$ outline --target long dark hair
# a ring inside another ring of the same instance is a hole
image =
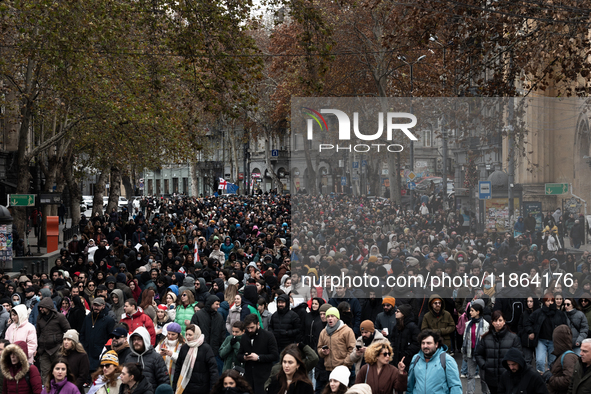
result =
[[[224,388],[223,383],[225,378],[229,377],[234,380],[236,384],[236,388],[238,392],[243,393],[254,394],[252,389],[246,380],[242,377],[238,371],[231,369],[223,372],[222,374],[211,390],[211,394],[222,394]]]
[[[339,386],[336,392],[336,394],[344,394],[347,392],[348,388],[348,387],[341,382],[339,382]],[[332,392],[330,386],[330,380],[329,382],[325,387],[321,394],[332,394]]]
[[[493,324],[492,323],[499,319],[499,318],[503,318],[505,320],[505,324],[504,329],[508,329],[508,325],[507,327],[505,316],[504,318],[502,311],[498,310],[497,310],[492,313],[491,319],[491,323],[488,332],[486,332],[483,336],[483,337],[490,334],[494,334],[496,331]]]
[[[66,365],[67,374],[66,375],[66,379],[70,382],[75,382],[75,379],[72,372],[66,359],[60,357],[51,364],[51,368],[49,373],[47,374],[45,384],[46,391],[49,392],[51,389],[51,380],[53,380],[54,379],[53,372],[54,369],[57,364],[62,363]]]
[[[288,355],[293,356],[297,363],[298,363],[298,367],[292,379],[292,384],[294,385],[301,381],[312,386],[310,379],[308,377],[302,354],[298,347],[294,344],[289,344],[282,352],[280,358],[281,365],[285,356]],[[285,393],[288,388],[287,377],[282,367],[279,372],[276,376],[280,386],[279,393]]]

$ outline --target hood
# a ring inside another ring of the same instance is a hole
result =
[[[256,286],[252,285],[248,285],[244,287],[244,292],[243,299],[247,300],[252,306],[256,306],[258,301],[258,297],[257,290]],[[289,306],[289,298],[287,302]]]
[[[510,348],[507,352],[504,358],[503,359],[502,363],[505,369],[510,370],[507,364],[507,361],[512,361],[518,363],[520,366],[520,372],[524,370],[526,366],[526,362],[523,355],[520,350],[515,348]]]
[[[189,276],[188,276],[186,277],[185,277],[182,283],[182,286],[185,287],[194,288],[195,280],[193,277]]]
[[[230,237],[228,236],[226,236],[224,240],[224,244],[231,245],[232,245],[232,241]],[[230,242],[227,242],[228,241]]]
[[[142,368],[143,366],[143,360],[141,356],[145,354],[150,350],[151,346],[151,340],[150,335],[146,328],[142,326],[143,327],[138,327],[134,332],[128,335],[128,342],[131,352],[136,355],[139,356],[142,361]],[[142,338],[144,342],[145,347],[145,351],[141,354],[137,353],[133,348],[132,341],[132,336],[134,336],[135,335],[140,335]]]
[[[432,302],[436,299],[440,299],[442,302],[442,308],[440,313],[444,311],[442,310],[445,310],[445,304],[443,298],[437,294],[432,294],[429,299],[429,305],[428,303],[429,309],[432,313],[433,311],[432,306]]]
[[[176,284],[182,286],[182,285],[184,281],[185,276],[184,274],[179,272],[176,272],[172,275],[176,277]]]
[[[280,285],[283,286],[285,285],[286,280],[290,278],[288,275],[283,275],[281,279]]]
[[[365,383],[360,383],[362,384],[356,384],[349,388],[346,393],[349,394],[372,394],[372,391],[371,386]]]
[[[15,344],[11,344],[6,346],[0,358],[0,368],[5,379],[12,380],[19,380],[26,376],[29,370],[28,356],[26,350],[27,346],[25,342],[19,341],[18,340]],[[10,357],[14,352],[17,356],[21,365],[20,369],[13,377],[10,371],[12,363]]]
[[[18,321],[19,321],[18,327],[20,327],[24,324],[28,322],[28,319],[29,315],[27,307],[23,304],[16,305],[18,306],[13,307],[13,309],[16,313],[18,317]]]
[[[51,311],[56,312],[58,312],[57,311],[53,302],[51,298],[44,298],[39,302],[38,306],[40,307],[43,307]]]
[[[209,295],[206,300],[205,307],[206,309],[211,310],[212,305],[216,302],[219,302],[220,300],[217,296],[213,295]]]
[[[109,296],[110,297],[114,307],[119,307],[123,305],[125,301],[122,290],[118,289],[114,289]],[[112,295],[116,295],[118,297],[119,301],[118,303],[115,303],[112,298],[114,296]]]
[[[285,294],[283,294],[277,297],[277,302],[280,301],[284,301],[286,305],[285,310],[284,308],[283,313],[285,313],[290,310],[290,300],[289,295]]]
[[[225,287],[223,279],[219,278],[215,278],[217,279],[214,279],[214,284],[215,282],[218,286],[218,292],[224,293],[225,289]]]
[[[168,286],[168,288],[169,289],[178,297],[179,293],[179,287],[176,285],[172,285]]]
[[[568,350],[572,350],[572,331],[568,326],[563,324],[557,327],[553,332],[552,336],[554,345],[554,349],[552,354],[558,356]]]
[[[255,262],[250,262],[252,263],[249,263],[245,270],[245,272],[249,273],[248,272],[250,267],[254,267],[256,270],[256,271],[260,272],[260,269],[257,267]]]
[[[198,293],[203,293],[208,292],[207,284],[204,278],[199,278],[196,280],[198,280],[200,284],[200,288]],[[193,286],[194,288],[194,285]]]
[[[112,283],[116,283],[116,280],[114,276],[110,275],[106,278],[105,283],[105,284]]]

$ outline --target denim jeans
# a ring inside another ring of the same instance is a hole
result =
[[[536,349],[536,369],[540,372],[544,372],[547,370],[545,365],[547,359],[548,363],[548,368],[552,363],[555,359],[557,357],[551,354],[554,349],[553,343],[551,340],[543,339],[539,339]]]

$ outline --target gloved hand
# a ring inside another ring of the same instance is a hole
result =
[[[302,355],[304,352],[304,347],[306,346],[303,342],[301,342],[299,343],[298,344],[299,349],[302,351]]]
[[[232,346],[233,345],[236,344],[239,340],[241,338],[235,337],[233,337],[230,342]]]

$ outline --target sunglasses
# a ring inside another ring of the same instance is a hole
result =
[[[564,303],[565,306],[570,306],[573,304],[569,303]]]
[[[388,357],[390,356],[390,353],[388,352],[384,352],[380,354],[383,356]]]
[[[182,297],[186,297],[187,295],[186,294],[182,294],[181,298]]]
[[[106,365],[102,365],[103,370],[105,368],[110,368],[111,366],[111,364],[104,364]]]

